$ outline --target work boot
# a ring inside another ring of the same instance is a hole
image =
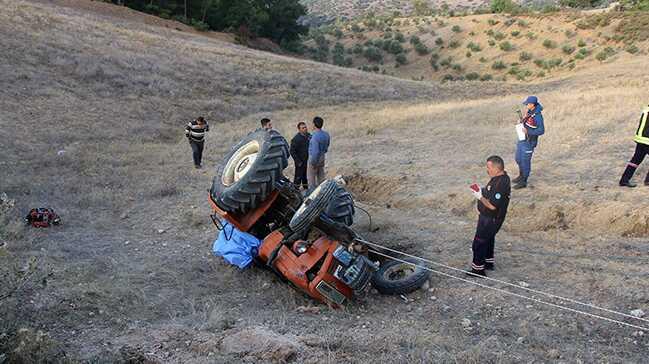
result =
[[[638,185],[630,181],[625,181],[627,182],[620,181],[619,184],[622,187],[628,187],[633,188],[637,186]],[[645,185],[649,185],[646,181],[645,184]]]
[[[527,187],[527,183],[524,179],[522,180],[521,180],[512,187],[515,189],[522,189]]]
[[[486,262],[485,265],[485,270],[492,270],[492,272],[495,268],[494,263],[492,263]]]
[[[511,182],[515,183],[515,184],[520,182],[524,178],[522,173],[519,167],[519,173],[517,177],[511,180]]]
[[[478,278],[485,277],[487,276],[485,271],[483,270],[479,270],[471,269],[465,272],[465,274],[469,276],[475,277],[478,276]]]
[[[203,167],[199,164],[197,165],[195,165],[195,169],[200,169]]]
[[[637,165],[629,163],[630,164],[627,164],[626,168],[619,182],[619,185],[625,187],[636,187],[636,184],[631,182],[630,181],[634,174],[637,168]]]
[[[649,173],[648,173],[645,179],[644,184],[645,186],[649,186]]]

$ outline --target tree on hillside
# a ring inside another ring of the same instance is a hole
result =
[[[297,19],[306,14],[306,8],[297,0],[110,0],[114,3],[121,3],[136,10],[143,11],[168,18],[171,17],[200,29],[208,29],[220,31],[226,30],[233,31],[242,29],[250,36],[260,36],[267,37],[281,44],[289,43],[308,31],[307,27],[297,24]]]
[[[412,5],[414,10],[414,14],[420,16],[427,16],[432,14],[433,12],[428,3],[426,0],[412,0]]]

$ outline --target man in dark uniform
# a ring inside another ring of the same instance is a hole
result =
[[[639,165],[644,159],[647,154],[649,154],[649,105],[643,111],[638,128],[634,137],[634,141],[636,142],[636,148],[633,156],[627,164],[626,168],[619,182],[619,186],[632,187],[636,187],[635,183],[631,182],[632,177]],[[644,182],[644,186],[649,186],[649,171]]]
[[[471,270],[466,273],[472,275],[486,276],[485,269],[490,270],[494,270],[494,253],[495,237],[504,222],[510,198],[511,188],[511,184],[510,179],[504,169],[504,162],[502,158],[498,156],[490,156],[486,162],[487,173],[491,178],[489,182],[485,188],[481,188],[475,184],[471,186],[472,193],[478,201],[477,206],[479,213],[479,217],[475,236],[472,244],[473,256]]]
[[[303,122],[299,122],[297,125],[298,132],[291,141],[290,148],[290,154],[294,160],[295,168],[294,184],[299,187],[302,187],[304,190],[308,190],[307,173],[307,163],[309,154],[308,151],[311,135],[308,131],[307,125]]]

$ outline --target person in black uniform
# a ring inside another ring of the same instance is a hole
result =
[[[486,163],[487,173],[491,178],[485,188],[481,188],[476,185],[472,185],[471,189],[475,197],[478,201],[477,206],[479,213],[479,217],[475,236],[472,247],[473,255],[471,270],[466,273],[472,275],[486,276],[485,270],[494,270],[494,253],[495,237],[504,222],[510,198],[511,188],[511,181],[504,168],[504,162],[502,158],[498,156],[490,156]]]
[[[628,162],[625,170],[619,182],[619,185],[625,187],[636,187],[635,183],[630,181],[639,165],[644,159],[647,154],[649,154],[649,105],[643,111],[634,139],[636,146],[634,154],[630,161]],[[649,186],[649,171],[645,178],[644,183],[645,186]]]
[[[200,169],[202,165],[202,155],[204,148],[205,133],[209,131],[209,126],[206,120],[202,116],[188,123],[185,129],[185,134],[189,141],[190,146],[192,150],[193,161],[196,169]]]
[[[307,173],[308,149],[311,135],[308,131],[307,125],[303,122],[299,122],[297,125],[298,132],[291,141],[290,148],[290,152],[295,164],[295,169],[294,184],[299,187],[301,187],[305,190],[308,190]]]

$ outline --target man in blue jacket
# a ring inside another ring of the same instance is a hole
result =
[[[322,129],[324,121],[321,117],[315,117],[313,120],[314,131],[309,142],[308,155],[307,172],[308,188],[312,190],[325,180],[326,176],[325,169],[325,158],[330,142],[330,137],[328,133]]]
[[[539,136],[543,135],[545,131],[544,126],[544,120],[541,113],[543,109],[536,96],[530,96],[522,103],[527,106],[527,111],[521,122],[525,126],[523,130],[526,136],[525,140],[518,140],[515,158],[519,168],[519,176],[511,180],[516,184],[512,187],[515,189],[521,189],[526,187],[531,170],[531,162],[534,150],[538,144],[538,140]]]

